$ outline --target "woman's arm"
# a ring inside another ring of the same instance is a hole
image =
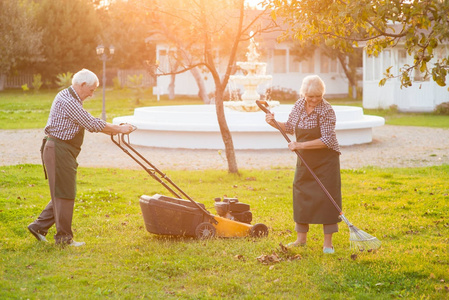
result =
[[[298,142],[294,141],[288,144],[289,149],[293,151],[298,150],[317,149],[327,148],[328,146],[322,142],[322,141],[319,137],[319,139],[312,140],[304,142]]]
[[[275,128],[278,129],[275,124],[275,121],[274,114],[270,113],[267,113],[265,117],[265,119],[266,123]],[[281,122],[277,122],[280,128],[285,132],[286,130],[285,123]]]

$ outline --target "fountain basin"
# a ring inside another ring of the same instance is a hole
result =
[[[186,105],[184,106],[164,106],[135,108],[134,115],[118,117],[113,119],[113,124],[128,123],[133,124],[138,128],[131,136],[130,142],[135,145],[154,147],[198,149],[225,149],[220,133],[214,105]],[[225,114],[228,126],[232,134],[235,149],[286,149],[286,142],[279,131],[265,123],[265,114],[261,112],[240,112],[225,107]],[[372,142],[372,128],[384,125],[385,121],[382,117],[364,115],[362,108],[347,106],[333,106],[337,117],[336,132],[338,140],[341,146],[368,143]],[[271,109],[277,120],[281,122],[286,121],[293,105],[280,105]]]

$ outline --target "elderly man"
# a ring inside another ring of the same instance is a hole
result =
[[[48,179],[51,196],[51,200],[36,220],[28,226],[28,230],[40,241],[47,241],[45,237],[50,227],[54,224],[56,225],[56,233],[54,237],[56,244],[75,246],[83,246],[85,242],[74,242],[71,228],[76,188],[76,176],[78,164],[76,158],[80,152],[83,141],[85,129],[91,132],[101,132],[107,134],[129,133],[133,131],[133,126],[128,124],[118,125],[111,124],[94,117],[83,108],[83,101],[94,93],[99,84],[98,77],[91,71],[84,69],[73,75],[72,86],[59,92],[53,102],[45,130],[46,137],[44,138],[41,150],[44,167]]]

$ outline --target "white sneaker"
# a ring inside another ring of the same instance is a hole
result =
[[[35,236],[38,241],[40,241],[47,242],[46,237],[43,235],[39,233],[33,228],[32,228],[31,224],[27,227],[30,232],[31,233]]]
[[[334,254],[335,252],[335,251],[334,247],[330,248],[328,248],[324,247],[323,249],[323,253],[328,254]]]
[[[77,247],[85,245],[85,242],[77,242],[73,240],[67,245],[70,246]]]

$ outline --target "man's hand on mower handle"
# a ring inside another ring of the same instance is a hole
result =
[[[121,123],[120,126],[120,133],[125,134],[129,134],[137,129],[137,127],[133,125],[126,123]]]

